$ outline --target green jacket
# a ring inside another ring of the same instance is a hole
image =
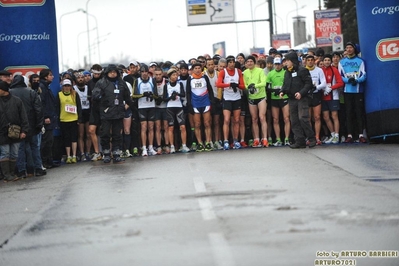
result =
[[[255,83],[256,92],[253,94],[248,93],[248,98],[251,99],[257,99],[266,98],[266,89],[265,91],[266,83],[266,77],[264,73],[263,69],[256,67],[254,69],[250,70],[251,69],[246,69],[243,73],[244,83],[247,90],[248,86],[253,83],[254,85]]]
[[[282,68],[279,72],[274,69],[268,73],[266,81],[267,83],[271,83],[271,89],[281,89],[282,86],[284,81],[285,70],[283,69]],[[279,95],[275,95],[273,91],[271,94],[271,99],[280,99]],[[288,98],[288,96],[286,95],[284,95],[284,99]]]

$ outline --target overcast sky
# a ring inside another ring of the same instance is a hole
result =
[[[89,16],[91,63],[106,63],[110,62],[119,63],[122,58],[128,58],[142,62],[169,60],[175,62],[181,59],[187,60],[204,53],[213,54],[212,43],[226,41],[226,53],[235,55],[239,52],[249,53],[249,49],[254,46],[263,47],[268,50],[270,46],[268,21],[255,23],[255,39],[253,35],[252,23],[246,23],[205,26],[187,26],[186,0],[116,0],[112,1],[104,0],[55,0],[57,16],[59,50],[61,63],[70,67],[77,68],[83,65],[84,56],[88,57],[87,19],[84,13],[77,9],[88,10]],[[313,11],[318,9],[319,0],[275,0],[277,33],[292,32],[292,21],[291,17],[296,15],[296,10],[298,5],[298,14],[306,17],[308,34],[314,35]],[[268,19],[268,12],[266,0],[235,0],[235,21],[251,20],[251,1],[253,10],[253,19]],[[287,17],[289,24],[287,28]]]

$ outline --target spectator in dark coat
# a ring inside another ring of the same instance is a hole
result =
[[[0,80],[0,163],[2,171],[2,177],[7,181],[13,181],[18,179],[18,177],[13,175],[18,155],[19,144],[21,140],[25,139],[29,130],[29,124],[22,100],[17,97],[13,96],[9,93],[9,84]],[[18,138],[14,139],[8,138],[8,129],[10,124],[22,127]]]
[[[17,167],[18,171],[17,176],[23,178],[29,175],[33,175],[35,170],[37,176],[45,175],[47,173],[42,168],[42,162],[40,154],[40,150],[38,144],[38,139],[42,129],[43,123],[43,115],[40,97],[35,91],[27,87],[23,76],[19,75],[15,75],[11,84],[10,91],[11,94],[21,99],[23,103],[29,122],[29,130],[26,138],[20,142],[19,150],[18,152]]]

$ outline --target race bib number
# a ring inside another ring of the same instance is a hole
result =
[[[65,111],[68,113],[71,113],[76,114],[77,112],[77,107],[72,105],[68,105],[68,103],[65,107]]]
[[[202,81],[195,81],[194,86],[196,88],[200,88],[204,87],[204,85]]]

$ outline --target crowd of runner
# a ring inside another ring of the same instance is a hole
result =
[[[6,137],[0,140],[2,177],[8,181],[35,175],[45,175],[47,169],[59,166],[59,162],[73,164],[79,161],[102,161],[106,163],[123,163],[127,157],[222,150],[289,146],[294,149],[341,143],[366,142],[363,97],[363,83],[366,78],[364,63],[358,55],[358,46],[348,42],[344,53],[334,52],[328,55],[320,48],[303,55],[291,51],[285,56],[272,47],[267,55],[245,55],[241,53],[235,56],[203,55],[174,63],[170,62],[152,62],[148,64],[132,61],[128,66],[113,64],[104,67],[96,63],[89,69],[70,70],[60,73],[60,80],[56,81],[50,68],[28,77],[13,75],[6,71],[0,71],[0,107],[4,110],[10,110],[9,98],[17,102],[19,117],[12,121],[2,117],[1,126],[5,123],[21,125],[21,136],[17,140]],[[299,115],[292,110],[295,100],[306,99],[306,112],[300,110]],[[314,133],[302,140],[297,137],[303,132],[309,128]],[[304,85],[297,84],[299,77]],[[53,137],[57,131],[61,137]],[[53,93],[55,86],[59,92]],[[297,91],[291,91],[297,85]],[[13,98],[20,98],[22,103]]]

